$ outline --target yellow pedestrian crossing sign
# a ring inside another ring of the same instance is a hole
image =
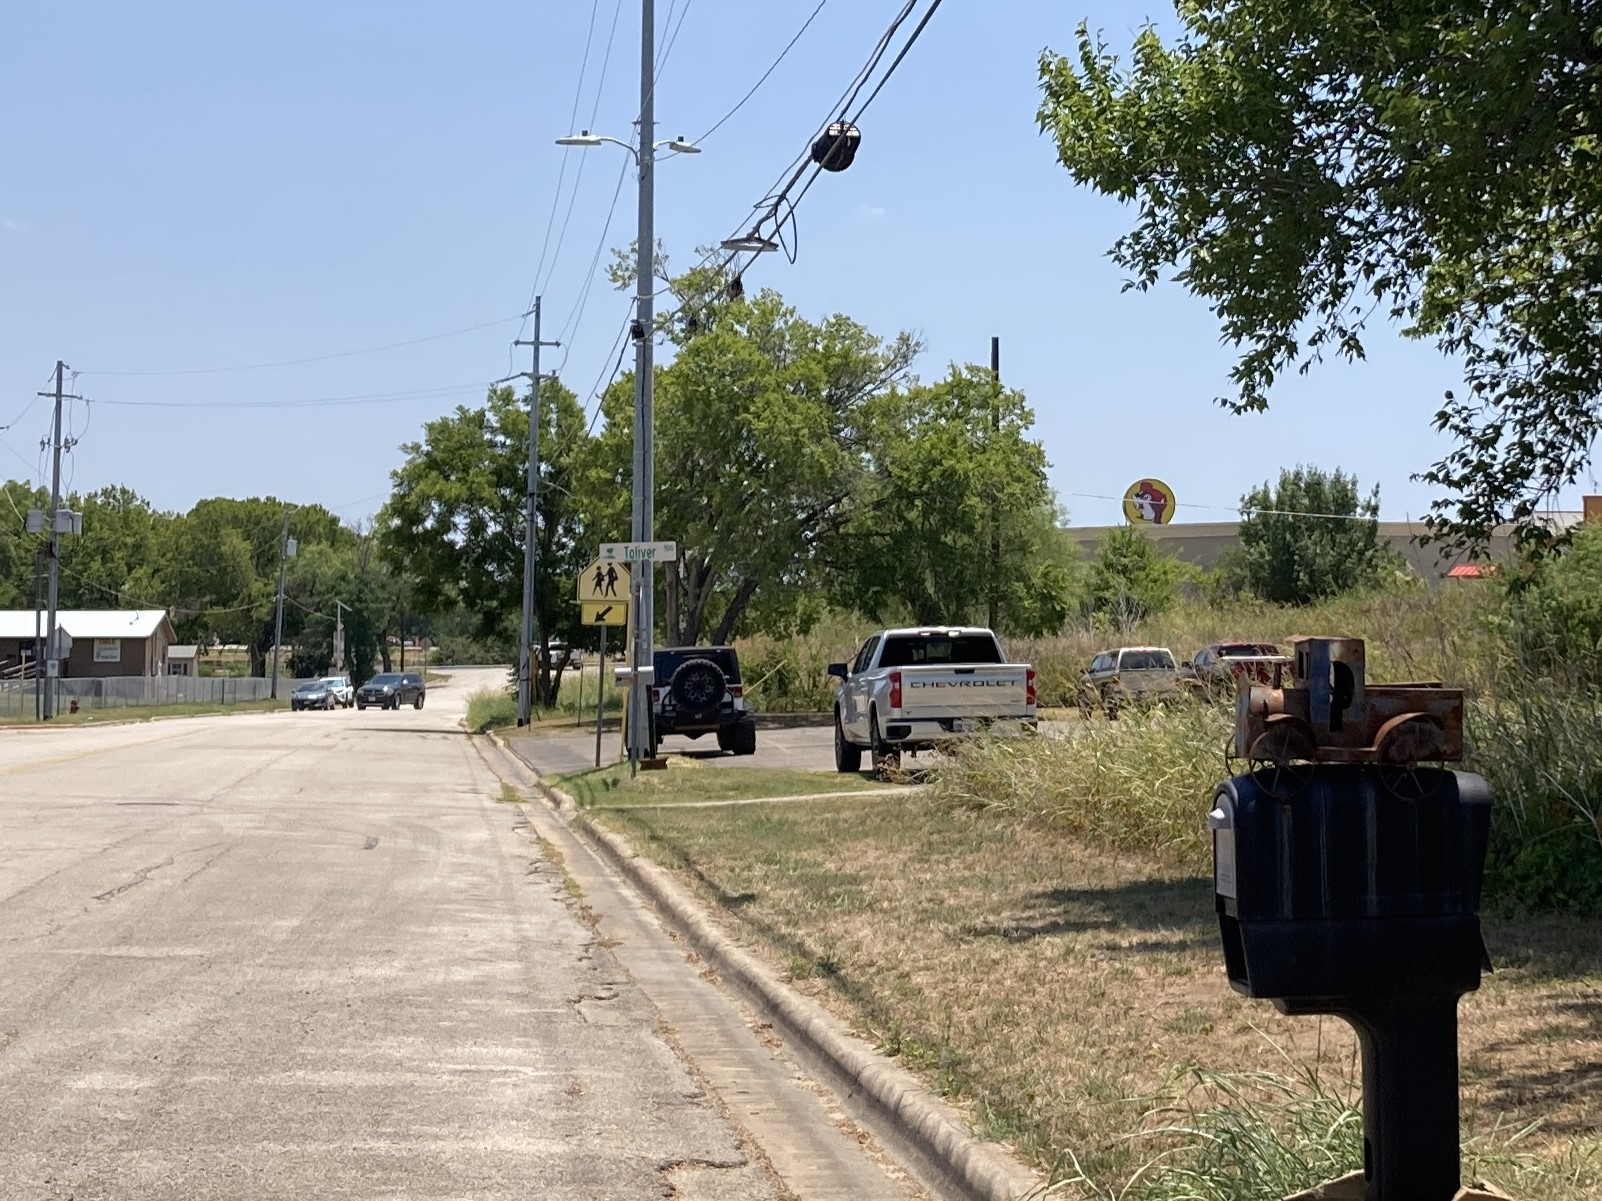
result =
[[[583,601],[581,605],[581,624],[588,626],[626,626],[628,622],[629,604],[625,601]]]
[[[630,569],[625,563],[597,559],[587,566],[579,576],[577,592],[579,602],[612,603],[620,604],[626,609],[630,594]],[[584,624],[615,624],[609,621],[605,623],[593,623],[586,619]]]

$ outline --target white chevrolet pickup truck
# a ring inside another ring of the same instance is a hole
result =
[[[836,769],[841,772],[859,771],[864,748],[871,752],[874,771],[880,774],[897,766],[902,753],[931,749],[943,742],[986,729],[1013,732],[1037,727],[1036,672],[1027,664],[1008,663],[996,635],[988,628],[916,627],[880,631],[867,639],[851,662],[830,664],[829,674],[842,680],[836,696],[834,741]]]

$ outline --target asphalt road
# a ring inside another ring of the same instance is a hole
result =
[[[496,802],[501,785],[457,723],[472,688],[504,681],[501,668],[432,689],[425,710],[245,715],[125,726],[0,733],[0,1193],[9,1201],[133,1201],[210,1198],[546,1198],[777,1197],[778,1185],[692,1070],[661,1035],[654,1004],[580,915],[558,869],[520,826],[521,809]]]

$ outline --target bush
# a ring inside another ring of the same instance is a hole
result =
[[[467,724],[470,732],[482,734],[492,729],[512,727],[516,725],[518,713],[516,696],[503,690],[482,690],[469,697]]]

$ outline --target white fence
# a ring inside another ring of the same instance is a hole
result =
[[[227,705],[269,699],[271,691],[270,679],[249,677],[166,677],[65,678],[52,681],[0,681],[0,717],[30,716],[37,711],[39,687],[54,688],[56,712],[69,712],[72,700],[77,700],[80,709],[114,709],[135,706],[162,706],[186,704]],[[302,681],[281,676],[278,683],[278,698],[284,702]]]

